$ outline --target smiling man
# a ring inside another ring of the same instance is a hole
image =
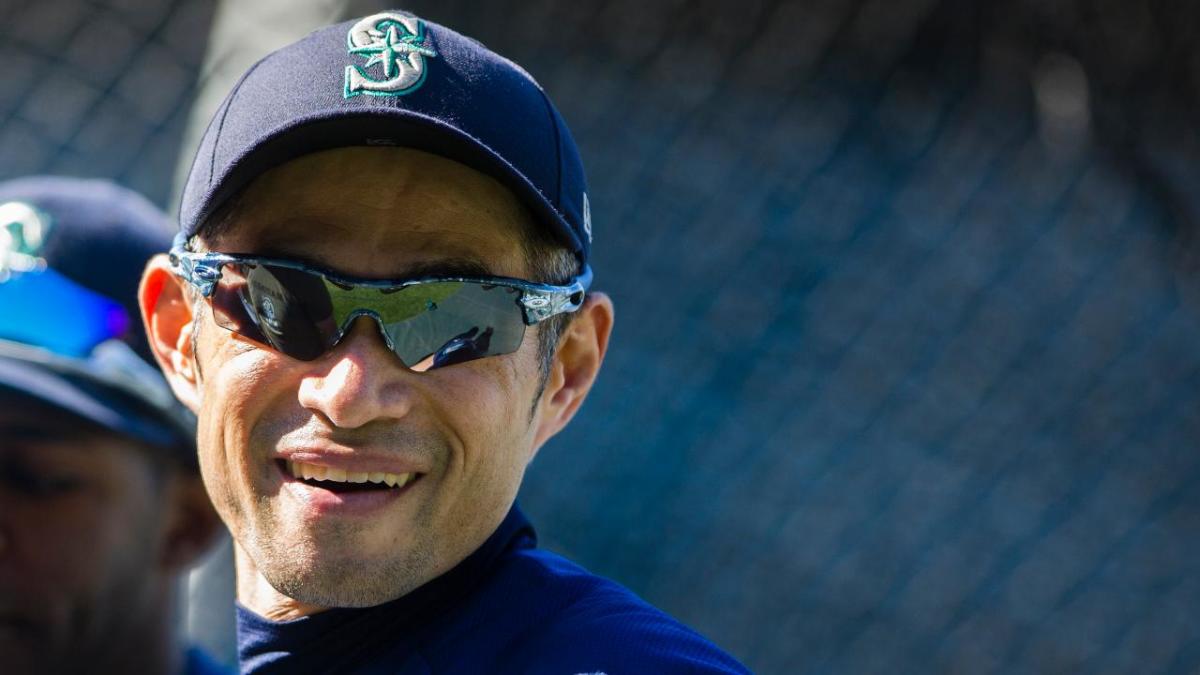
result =
[[[326,28],[267,57],[248,72],[223,103],[203,138],[183,195],[180,234],[170,255],[157,258],[142,280],[141,304],[152,347],[177,396],[197,413],[201,471],[210,495],[236,541],[239,645],[243,671],[437,673],[605,673],[745,672],[711,643],[618,586],[538,548],[532,528],[514,504],[526,468],[540,447],[572,419],[598,374],[613,323],[612,303],[604,294],[589,292],[591,221],[582,165],[569,131],[539,85],[516,65],[451,30],[397,11]]]

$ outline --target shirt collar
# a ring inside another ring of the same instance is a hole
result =
[[[536,532],[515,504],[493,534],[473,553],[448,572],[398,599],[372,607],[358,609],[336,608],[289,621],[273,621],[262,617],[240,604],[236,604],[239,660],[242,673],[269,665],[281,665],[291,657],[303,657],[306,669],[323,664],[333,665],[352,648],[373,642],[371,635],[382,632],[397,636],[409,634],[405,627],[427,625],[455,606],[477,586],[495,566],[498,560],[507,553],[536,546]]]

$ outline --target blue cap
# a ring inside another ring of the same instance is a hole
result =
[[[148,444],[184,451],[183,459],[194,461],[194,421],[175,399],[153,359],[138,318],[137,291],[148,258],[169,248],[171,227],[165,215],[140,195],[106,181],[55,177],[30,177],[0,183],[0,392],[6,399],[31,397]]]
[[[193,236],[207,217],[261,173],[305,154],[347,146],[395,146],[419,149],[451,159],[490,175],[510,189],[585,265],[589,257],[591,226],[584,170],[574,141],[564,121],[537,82],[518,65],[457,32],[401,11],[390,11],[324,28],[267,56],[245,73],[215,114],[202,139],[183,192],[179,222],[184,236]]]

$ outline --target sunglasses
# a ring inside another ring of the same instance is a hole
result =
[[[568,286],[554,286],[501,277],[442,277],[397,281],[364,280],[341,276],[294,261],[213,252],[195,253],[176,243],[169,256],[175,272],[210,301],[215,323],[231,332],[299,360],[314,361],[335,347],[358,317],[367,316],[377,322],[386,345],[410,370],[423,371],[516,351],[522,343],[526,328],[560,314],[579,310],[592,277],[588,268]]]

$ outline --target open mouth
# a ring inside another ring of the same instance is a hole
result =
[[[422,474],[412,473],[360,472],[348,472],[343,469],[332,468],[302,462],[279,459],[277,463],[282,471],[304,484],[329,490],[336,493],[393,490],[399,490],[419,479]]]

